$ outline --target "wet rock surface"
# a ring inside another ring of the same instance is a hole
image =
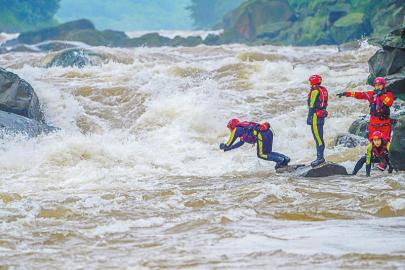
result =
[[[330,162],[326,162],[314,168],[310,166],[301,167],[297,169],[296,173],[301,176],[304,177],[312,177],[316,178],[321,177],[325,177],[337,175],[348,175],[346,168],[344,166],[334,163]]]
[[[348,148],[353,148],[359,146],[365,146],[369,143],[367,139],[363,137],[351,134],[340,134],[336,139],[335,146],[341,145]]]
[[[381,41],[382,49],[376,52],[368,61],[370,73],[368,82],[371,84],[375,77],[384,77],[387,81],[387,88],[392,91],[394,95],[402,99],[405,99],[405,27],[391,32]]]
[[[57,129],[46,124],[41,108],[39,100],[34,90],[29,83],[22,79],[17,75],[4,69],[0,68],[0,128],[2,132],[9,133],[17,133],[26,135],[31,137],[36,136],[42,133],[48,133],[57,130]]]
[[[44,119],[43,114],[41,110],[39,101],[37,96],[33,89],[29,83],[22,79],[17,75],[2,68],[0,68],[0,110],[7,112],[14,113],[43,123]]]

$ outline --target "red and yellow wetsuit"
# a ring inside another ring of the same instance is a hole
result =
[[[369,100],[370,112],[370,119],[368,128],[369,134],[369,140],[372,140],[371,136],[373,132],[378,131],[382,132],[387,140],[389,141],[391,136],[391,131],[390,108],[394,101],[394,97],[391,91],[382,91],[374,90],[376,91],[358,92],[351,91],[346,93],[345,91],[346,97],[352,97],[358,99],[365,100]]]

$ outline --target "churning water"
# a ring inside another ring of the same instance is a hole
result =
[[[354,119],[368,110],[367,104],[353,99],[336,99],[335,94],[347,88],[364,89],[368,72],[367,61],[377,48],[364,44],[359,50],[339,52],[336,47],[251,47],[236,45],[214,47],[176,48],[96,49],[112,58],[110,62],[97,67],[75,68],[43,68],[47,54],[12,53],[0,56],[0,65],[16,73],[29,82],[37,92],[49,123],[62,128],[61,132],[32,139],[8,136],[1,140],[0,171],[0,269],[154,269],[165,268],[188,269],[405,269],[405,178],[403,173],[385,174],[373,170],[371,179],[364,177],[364,170],[357,177],[334,177],[322,179],[307,179],[274,174],[274,163],[258,160],[254,148],[247,146],[224,154],[217,146],[228,138],[226,123],[232,117],[255,121],[268,120],[276,133],[274,149],[291,157],[294,163],[308,162],[315,158],[314,142],[306,120],[307,77],[320,72],[330,93],[330,114],[325,127],[328,160],[344,164],[350,171],[365,148],[350,149],[333,146],[336,136],[347,131]]]

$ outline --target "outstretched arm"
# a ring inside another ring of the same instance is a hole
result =
[[[226,147],[223,149],[224,151],[225,152],[235,149],[243,145],[245,143],[242,141],[240,141],[228,147]]]
[[[350,91],[345,91],[347,92],[338,93],[337,96],[340,97],[352,97],[358,99],[368,100],[372,98],[374,93],[373,91],[362,92]]]
[[[234,144],[237,138],[240,137],[240,130],[237,126],[231,133],[230,137],[227,142],[226,144],[222,143],[219,148],[225,151],[229,151],[233,149],[237,148],[243,145],[245,143],[242,141],[237,142],[239,143]]]

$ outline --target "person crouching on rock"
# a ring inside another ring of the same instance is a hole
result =
[[[307,120],[307,124],[311,126],[311,130],[316,144],[317,159],[311,162],[311,166],[315,167],[325,162],[324,155],[325,145],[323,137],[323,130],[325,119],[328,115],[327,109],[328,103],[328,92],[326,88],[321,85],[322,81],[322,77],[318,74],[310,76],[309,81],[311,87],[310,91],[308,95],[308,104],[309,110]]]
[[[393,94],[385,88],[386,83],[385,79],[381,77],[377,77],[374,81],[374,85],[375,89],[371,91],[363,92],[355,92],[351,91],[343,92],[336,95],[339,97],[353,97],[357,99],[361,99],[368,100],[370,109],[370,119],[368,127],[368,137],[371,142],[372,139],[372,135],[375,131],[379,131],[383,133],[385,138],[387,138],[390,142],[391,134],[391,129],[390,108],[393,104],[394,100]]]
[[[276,162],[275,169],[281,168],[287,166],[290,161],[290,158],[282,154],[272,151],[273,139],[273,133],[270,127],[270,124],[266,122],[262,124],[260,124],[253,122],[241,122],[237,119],[233,119],[229,121],[227,126],[231,133],[230,137],[227,143],[220,143],[220,149],[225,151],[229,151],[237,148],[241,146],[245,143],[253,144],[257,143],[257,154],[258,158],[270,161]],[[235,143],[238,138],[239,138],[239,142]]]
[[[388,165],[388,172],[391,173],[393,172],[393,168],[390,163],[389,158],[390,143],[388,142],[383,133],[379,131],[374,131],[371,137],[372,141],[368,146],[366,155],[361,158],[356,164],[354,170],[352,174],[356,175],[366,162],[366,176],[370,176],[371,168],[371,163],[377,163],[377,168],[384,172]]]

